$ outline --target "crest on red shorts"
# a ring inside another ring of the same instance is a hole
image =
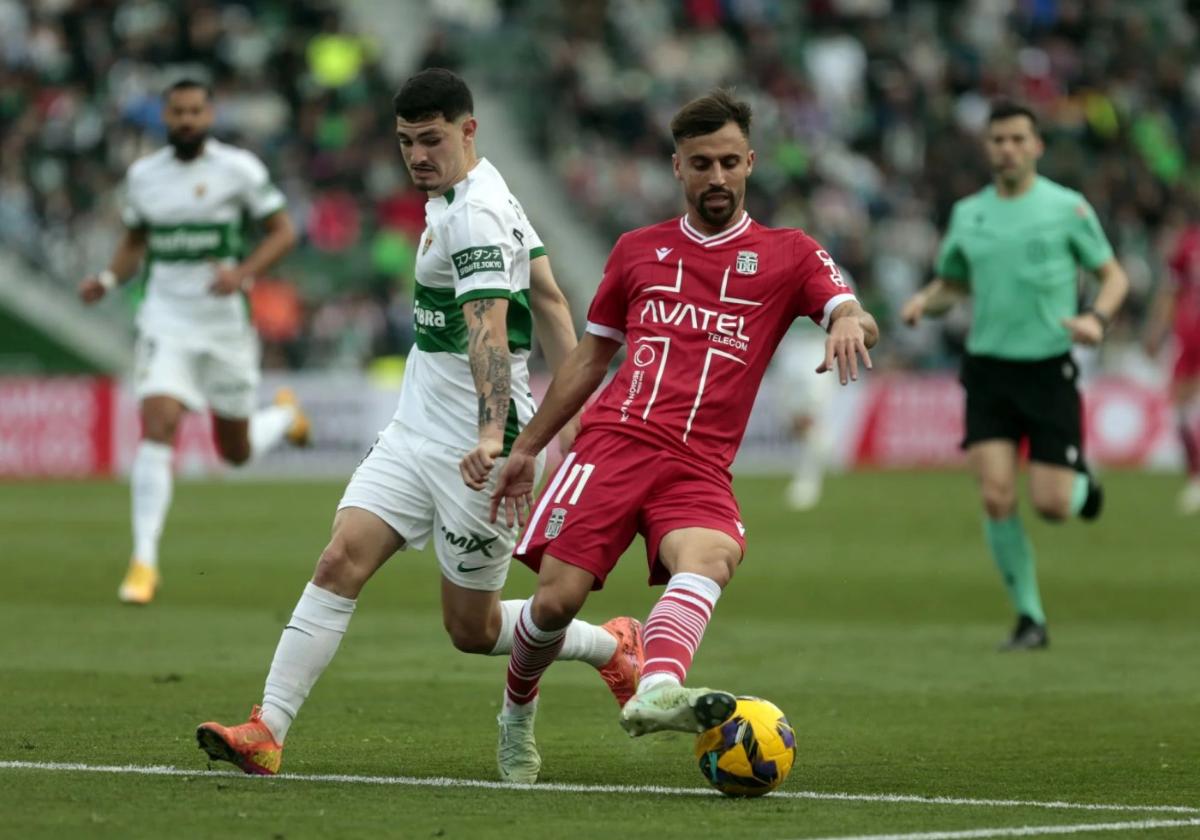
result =
[[[544,534],[547,539],[552,539],[558,536],[564,523],[567,512],[565,508],[557,507],[552,509],[545,529]]]

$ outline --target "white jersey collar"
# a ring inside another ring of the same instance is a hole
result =
[[[684,235],[707,248],[726,243],[738,237],[748,229],[752,221],[747,211],[743,211],[742,217],[732,226],[712,235],[704,235],[689,222],[686,214],[680,218],[680,228]]]

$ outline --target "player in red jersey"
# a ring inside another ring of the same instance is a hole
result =
[[[686,215],[623,235],[613,249],[589,312],[585,337],[558,370],[541,407],[516,440],[493,493],[493,517],[503,504],[508,521],[529,519],[515,556],[540,572],[537,591],[521,610],[508,671],[498,761],[503,778],[534,781],[541,766],[532,729],[539,681],[562,642],[564,628],[638,533],[645,537],[651,584],[668,584],[645,625],[645,665],[638,691],[622,711],[621,724],[632,736],[659,730],[700,731],[727,719],[736,704],[732,693],[681,687],[717,600],[742,558],[746,542],[729,470],[771,355],[794,319],[804,316],[828,330],[824,359],[813,359],[818,371],[837,369],[842,384],[858,377],[859,358],[867,367],[878,332],[874,319],[859,306],[831,256],[802,231],[759,226],[744,210],[745,184],[755,161],[748,139],[750,107],[720,90],[687,104],[672,120],[674,173],[684,188]],[[623,343],[628,353],[617,374],[584,415],[580,437],[527,516],[533,489],[535,456],[593,393]],[[461,472],[469,485],[481,489],[494,463],[476,451],[463,459]]]
[[[1188,480],[1179,497],[1179,509],[1182,514],[1200,513],[1200,399],[1200,272],[1200,222],[1192,222],[1181,231],[1168,262],[1169,280],[1163,283],[1153,305],[1146,335],[1146,349],[1152,355],[1157,354],[1169,329],[1174,332],[1176,354],[1173,367],[1170,395],[1177,414],[1178,431],[1185,455]]]

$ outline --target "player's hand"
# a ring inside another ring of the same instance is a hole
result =
[[[244,290],[246,285],[247,275],[238,265],[215,265],[215,278],[209,289],[212,294],[219,296],[226,296]]]
[[[493,523],[497,521],[499,510],[502,504],[505,512],[505,522],[508,527],[525,524],[532,504],[532,497],[536,473],[536,458],[531,454],[514,450],[509,456],[498,476],[496,487],[491,496],[490,519]]]
[[[1099,319],[1090,313],[1084,313],[1077,316],[1063,319],[1061,323],[1067,328],[1074,343],[1091,346],[1100,344],[1104,336],[1104,327]]]
[[[570,451],[579,433],[581,426],[581,420],[579,414],[569,420],[558,433],[557,438],[561,451],[564,454]]]
[[[82,302],[86,304],[91,304],[103,298],[106,293],[106,288],[96,275],[89,275],[78,285],[78,294]]]
[[[835,364],[841,385],[858,379],[858,363],[860,356],[865,367],[871,369],[872,363],[865,342],[865,333],[859,319],[853,316],[835,319],[827,338],[825,358],[815,370],[819,374],[834,370]]]
[[[911,327],[915,327],[924,315],[927,299],[923,292],[917,292],[905,302],[900,311],[900,317],[905,324]]]
[[[460,460],[460,472],[466,485],[476,491],[483,490],[497,458],[503,450],[503,443],[492,438],[481,442]]]

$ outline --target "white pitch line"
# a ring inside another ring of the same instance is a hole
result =
[[[1200,826],[1200,819],[1179,820],[1152,820],[1089,824],[1037,826],[1028,826],[1008,828],[989,828],[949,831],[920,832],[916,833],[860,835],[817,838],[805,838],[805,840],[980,840],[984,838],[1023,837],[1072,834],[1085,832],[1138,831],[1168,828]]]
[[[680,796],[715,796],[720,794],[710,788],[645,785],[615,785],[560,783],[519,784],[495,781],[442,777],[389,776],[283,773],[270,777],[247,777],[242,773],[155,765],[95,765],[79,763],[16,761],[0,761],[0,770],[30,770],[180,777],[208,776],[233,779],[266,778],[285,781],[318,782],[394,786],[489,789],[543,792],[598,794],[642,794]],[[1109,803],[1083,803],[1060,801],[983,799],[899,794],[863,794],[811,791],[778,791],[770,794],[772,799],[785,799],[1014,808],[1020,807],[1059,810],[1200,814],[1200,807],[1176,805],[1136,805]]]

